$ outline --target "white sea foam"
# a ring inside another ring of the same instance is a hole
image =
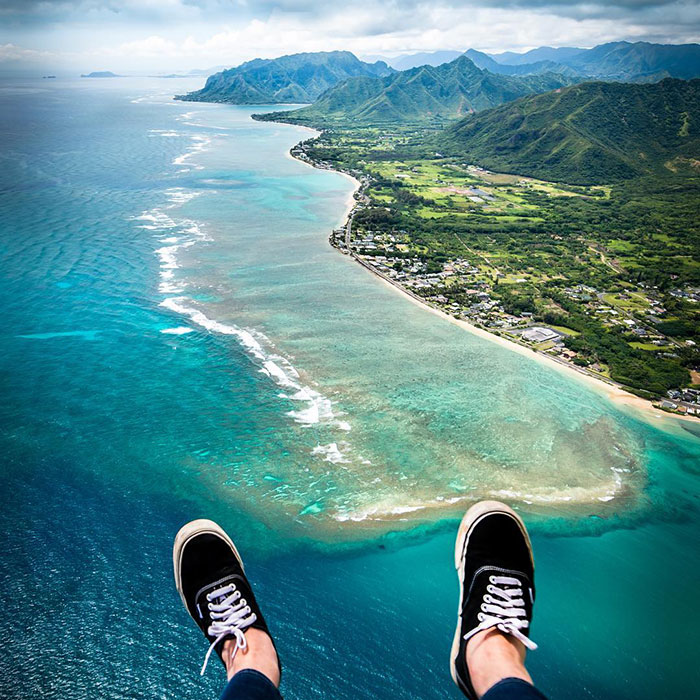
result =
[[[263,371],[271,377],[281,386],[295,388],[296,385],[282,368],[272,360],[268,359],[263,364]]]
[[[185,203],[201,195],[202,192],[179,187],[175,187],[165,190],[165,194],[168,199],[173,205],[177,205]]]
[[[340,512],[334,515],[334,519],[340,522],[348,522],[346,521],[359,522],[369,520],[401,519],[400,516],[421,511],[439,504],[435,502],[429,502],[417,504],[396,504],[393,498],[347,512]]]
[[[544,487],[526,492],[509,489],[501,489],[488,492],[489,496],[499,499],[520,500],[530,503],[547,504],[576,502],[581,503],[589,503],[596,500],[606,502],[614,499],[622,485],[618,475],[614,475],[613,485],[602,485],[598,487],[576,487],[560,489]]]
[[[319,445],[312,450],[312,455],[323,455],[325,461],[335,464],[349,463],[350,461],[340,449],[337,443],[334,442],[326,445]],[[347,443],[342,443],[343,448],[347,450],[348,446]]]
[[[286,414],[302,425],[310,426],[322,423],[347,431],[352,428],[347,421],[339,420],[334,412],[331,400],[310,387],[301,384],[298,371],[292,366],[290,362],[279,355],[268,351],[263,344],[264,335],[256,331],[244,329],[208,318],[202,311],[189,305],[192,301],[184,297],[168,297],[161,302],[161,306],[189,318],[195,324],[214,332],[236,337],[246,351],[260,366],[260,370],[279,386],[294,393],[289,394],[283,393],[280,397],[303,403],[303,408],[290,411]]]
[[[161,294],[182,294],[187,286],[184,280],[177,282],[174,278],[174,270],[179,269],[178,255],[184,250],[202,241],[210,240],[197,222],[190,219],[178,219],[159,208],[155,208],[132,218],[141,222],[140,228],[156,232],[156,237],[160,243],[168,244],[155,249],[155,253],[158,257],[160,262],[160,273],[161,281],[158,289]],[[165,195],[169,203],[167,209],[171,210],[180,206],[200,195],[199,192],[180,187],[174,187],[165,191]]]
[[[209,318],[200,310],[190,307],[184,305],[183,302],[190,301],[183,297],[173,297],[165,299],[161,302],[161,306],[179,314],[189,317],[195,324],[199,325],[208,330],[223,334],[236,336],[246,350],[256,359],[262,362],[266,361],[267,357],[260,345],[250,332],[233,326],[224,324]]]
[[[141,228],[152,230],[165,230],[177,227],[178,225],[173,219],[163,212],[158,209],[153,209],[133,218],[133,220],[147,221],[151,223],[141,225]]]
[[[189,247],[194,245],[194,241],[186,241],[180,244],[167,246],[160,248],[155,251],[160,260],[162,269],[177,269],[179,266],[177,262],[176,254],[180,249]]]
[[[173,130],[155,129],[148,130],[149,135],[155,136],[170,137],[175,137],[179,135],[179,132]]]
[[[172,163],[175,165],[182,165],[194,155],[205,150],[211,143],[212,139],[205,135],[194,135],[192,138],[192,146],[183,154],[173,159]]]
[[[182,335],[194,332],[194,329],[187,327],[180,326],[180,327],[161,329],[161,333],[165,334],[176,335]]]

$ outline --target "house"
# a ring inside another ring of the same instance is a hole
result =
[[[533,327],[527,329],[522,332],[521,337],[528,342],[539,343],[544,342],[558,338],[559,336],[556,332],[548,328],[538,327]]]

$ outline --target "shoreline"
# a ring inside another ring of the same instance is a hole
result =
[[[648,400],[631,393],[622,385],[612,380],[602,378],[530,347],[478,327],[462,319],[458,319],[414,294],[395,281],[383,275],[351,250],[340,251],[329,238],[331,246],[357,263],[387,285],[415,304],[473,334],[543,363],[585,383],[598,392],[604,394],[611,402],[628,408],[641,420],[657,427],[663,427],[675,432],[679,426],[675,421],[684,421],[694,423],[700,421],[699,417],[683,415],[662,410]],[[351,181],[355,188],[349,195],[344,216],[340,220],[346,229],[351,222],[358,202],[354,195],[361,190],[361,184],[355,177],[341,170],[325,167],[320,167],[311,161],[294,156],[290,148],[286,156],[310,167],[336,173]],[[312,127],[282,122],[277,122],[310,131],[317,136],[323,132]],[[664,427],[665,419],[673,419]]]
[[[653,405],[652,401],[634,395],[613,380],[606,380],[593,375],[580,368],[564,362],[542,352],[478,327],[462,319],[458,319],[418,297],[397,283],[381,274],[350,251],[347,255],[377,277],[385,284],[401,294],[415,304],[441,318],[477,336],[532,359],[581,381],[616,404],[625,406],[633,411],[636,417],[649,424],[675,431],[678,427],[675,421],[698,422],[699,418],[666,412]],[[665,427],[663,422],[668,419],[676,419]]]
[[[318,170],[324,170],[338,174],[352,182],[355,189],[350,192],[346,201],[346,208],[343,214],[339,218],[338,222],[340,226],[345,226],[351,217],[357,203],[354,195],[360,190],[361,184],[355,177],[343,171],[339,170],[319,167],[313,163],[297,157],[293,155],[290,149],[285,152],[286,157],[290,159]],[[311,127],[283,122],[277,122],[285,125],[302,129],[312,133],[315,137],[320,136],[322,132]],[[294,148],[303,142],[300,142],[291,148]]]

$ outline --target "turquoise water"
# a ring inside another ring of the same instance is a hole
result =
[[[352,184],[338,174],[316,171],[285,156],[305,133],[298,128],[252,122],[247,108],[175,103],[169,96],[190,86],[178,81],[121,80],[6,82],[0,86],[3,143],[0,203],[2,274],[2,522],[7,547],[0,564],[4,604],[0,674],[7,697],[214,697],[223,679],[214,672],[198,678],[202,641],[182,611],[170,579],[170,545],[178,526],[195,516],[220,520],[239,543],[282,650],[286,697],[457,697],[446,668],[457,594],[450,565],[454,520],[472,499],[496,495],[520,508],[534,529],[539,597],[533,634],[542,649],[529,657],[533,674],[551,696],[646,698],[685,693],[700,681],[693,654],[700,641],[693,595],[700,565],[697,554],[700,439],[697,426],[666,421],[654,427],[569,375],[461,330],[412,304],[327,246],[327,235],[342,219]]]

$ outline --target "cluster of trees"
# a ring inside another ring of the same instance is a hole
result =
[[[661,357],[655,354],[634,348],[628,342],[635,337],[629,337],[624,329],[607,328],[598,320],[581,312],[577,304],[552,286],[545,291],[548,298],[565,310],[566,314],[551,312],[543,314],[542,319],[546,324],[563,325],[579,332],[578,336],[566,336],[565,345],[582,356],[587,361],[596,361],[608,366],[611,378],[625,385],[658,396],[662,395],[669,389],[686,385],[690,379],[688,370],[682,362],[690,360],[688,356],[673,358]]]

